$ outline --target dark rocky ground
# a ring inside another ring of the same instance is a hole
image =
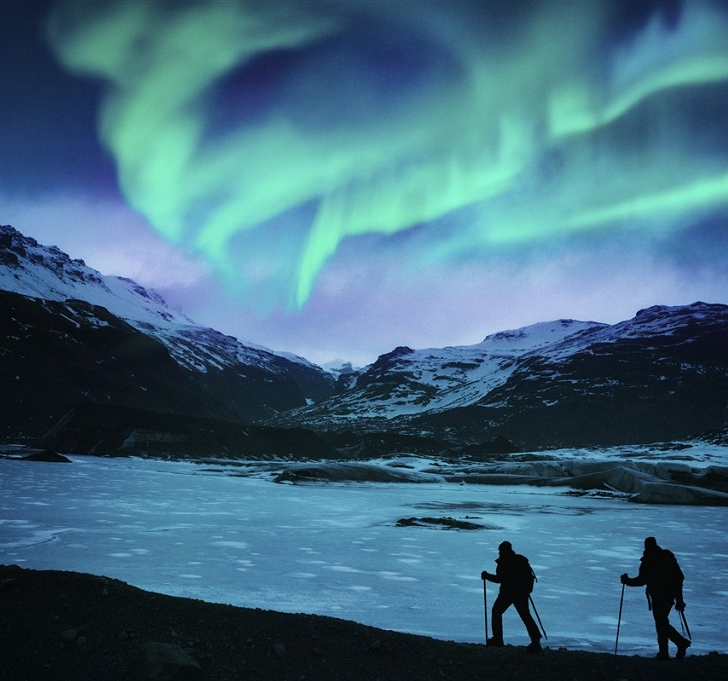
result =
[[[690,678],[710,681],[728,678],[728,655],[715,653],[662,662],[645,658],[547,649],[534,656],[519,647],[487,648],[483,645],[456,643],[381,630],[338,619],[307,615],[295,615],[236,607],[150,593],[113,579],[71,572],[26,570],[15,566],[0,566],[0,633],[1,649],[0,678],[4,681],[75,681],[163,679],[218,681],[268,680],[439,681],[453,680],[518,681],[667,681]]]

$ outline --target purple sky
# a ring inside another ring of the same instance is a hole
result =
[[[723,0],[660,1],[382,2],[367,0],[344,2],[50,2],[7,0],[0,4],[0,220],[107,273],[128,276],[155,290],[198,322],[275,350],[294,352],[320,364],[337,357],[365,365],[396,346],[429,347],[476,343],[489,333],[558,318],[617,322],[650,305],[728,301],[728,3]]]

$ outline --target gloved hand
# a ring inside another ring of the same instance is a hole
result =
[[[686,605],[682,597],[679,597],[676,601],[675,608],[677,611],[682,612],[684,611]]]
[[[486,571],[482,571],[481,574],[481,578],[482,580],[486,580],[489,576],[489,573]]]
[[[629,578],[627,573],[625,573],[621,575],[620,580],[622,584],[627,584]]]

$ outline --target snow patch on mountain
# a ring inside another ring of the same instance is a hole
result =
[[[552,345],[566,338],[572,337],[576,334],[599,329],[608,328],[607,324],[595,322],[587,322],[568,319],[555,320],[557,321],[542,322],[513,330],[499,332],[488,336],[477,346],[471,347],[481,347],[490,352],[501,352],[522,354]]]
[[[128,278],[103,275],[79,259],[72,259],[57,247],[40,245],[35,239],[25,236],[10,226],[0,226],[0,289],[32,297],[62,302],[69,300],[81,300],[104,308],[137,329],[161,341],[180,365],[201,372],[243,364],[277,371],[281,360],[297,363],[310,368],[316,366],[302,358],[291,354],[281,354],[252,343],[243,342],[212,329],[200,326],[181,312],[170,307],[159,294],[145,288]]]
[[[566,339],[603,329],[607,324],[569,320],[555,320],[489,335],[481,342],[475,345],[413,350],[402,346],[381,357],[373,364],[359,371],[345,393],[332,398],[324,405],[310,407],[308,413],[325,410],[334,420],[342,422],[362,418],[390,418],[469,405],[482,399],[495,388],[505,383],[523,356],[543,352]],[[304,417],[308,409],[304,408],[296,413]]]
[[[150,324],[193,324],[192,320],[181,313],[169,307],[159,295],[142,287],[131,280],[126,278],[106,276],[87,266],[83,260],[72,259],[55,246],[42,246],[34,239],[25,236],[8,226],[0,226],[1,245],[7,249],[4,254],[7,267],[0,269],[0,287],[5,290],[32,297],[63,302],[69,299],[79,299],[103,307],[126,321]]]
[[[376,421],[442,413],[459,407],[481,407],[480,428],[496,427],[488,414],[518,414],[529,409],[545,409],[568,403],[590,405],[598,395],[611,400],[621,391],[627,399],[667,399],[668,391],[681,391],[690,377],[704,376],[720,383],[723,369],[713,359],[720,356],[720,340],[728,327],[728,306],[699,302],[683,306],[654,306],[641,311],[632,319],[612,325],[598,322],[561,319],[492,334],[476,345],[420,349],[399,346],[356,374],[353,380],[325,402],[293,411],[289,416],[312,427],[349,427],[369,421],[372,427],[389,427]],[[576,405],[575,419],[585,418]]]

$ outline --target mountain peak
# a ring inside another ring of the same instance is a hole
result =
[[[260,366],[283,362],[314,367],[310,362],[291,353],[278,353],[259,345],[244,343],[212,329],[198,325],[184,313],[169,306],[160,294],[126,277],[104,275],[87,265],[83,260],[73,259],[56,246],[41,245],[35,239],[26,236],[11,226],[4,225],[0,227],[0,262],[8,266],[0,269],[0,289],[30,297],[61,302],[69,300],[80,300],[105,309],[143,332],[155,334],[180,364],[203,371],[210,367],[218,368],[242,363]]]
[[[527,352],[556,343],[574,334],[604,328],[609,325],[591,321],[581,321],[570,319],[559,319],[553,321],[537,323],[516,329],[498,332],[486,336],[480,345],[494,350],[507,351]]]
[[[108,276],[69,256],[55,246],[45,246],[5,224],[0,229],[0,293],[5,301],[0,324],[17,353],[6,354],[6,376],[37,375],[36,364],[46,365],[52,356],[60,366],[47,368],[44,380],[50,381],[56,369],[61,372],[58,389],[82,395],[98,395],[84,384],[106,385],[115,383],[108,367],[113,365],[137,391],[148,391],[150,402],[162,410],[172,410],[175,403],[193,404],[190,385],[208,395],[213,391],[218,413],[260,415],[322,399],[333,391],[333,376],[302,358],[243,343],[211,328],[200,326],[182,313],[168,306],[162,296],[125,277]],[[155,356],[158,367],[152,374],[165,372],[166,385],[177,383],[172,395],[155,399],[151,388],[141,387],[153,382],[147,357]],[[132,391],[117,379],[118,398],[123,402]],[[39,358],[21,349],[29,340],[45,357]],[[136,396],[130,406],[147,407],[147,403]],[[108,387],[108,399],[114,401],[114,388]],[[89,365],[90,357],[97,357],[97,361]],[[17,372],[9,367],[16,361]],[[184,397],[173,394],[187,392]]]
[[[107,276],[88,266],[83,260],[71,258],[56,246],[45,246],[8,225],[0,227],[0,257],[8,267],[0,271],[0,288],[27,296],[62,302],[69,299],[84,300],[94,305],[99,305],[136,326],[154,324],[195,324],[180,312],[170,308],[160,295],[147,289],[128,278]]]
[[[677,315],[681,316],[690,315],[696,315],[713,314],[728,311],[728,305],[713,303],[708,303],[701,301],[697,301],[690,304],[677,306],[657,305],[652,306],[640,310],[635,314],[635,319],[666,317]]]
[[[325,429],[341,427],[378,428],[439,438],[457,438],[478,443],[500,434],[526,448],[646,442],[682,437],[722,426],[728,416],[728,368],[725,351],[728,340],[728,306],[699,303],[674,307],[658,305],[640,311],[634,318],[614,324],[561,319],[492,334],[477,345],[416,350],[399,347],[362,370],[346,389],[320,404],[290,412],[285,421]]]

